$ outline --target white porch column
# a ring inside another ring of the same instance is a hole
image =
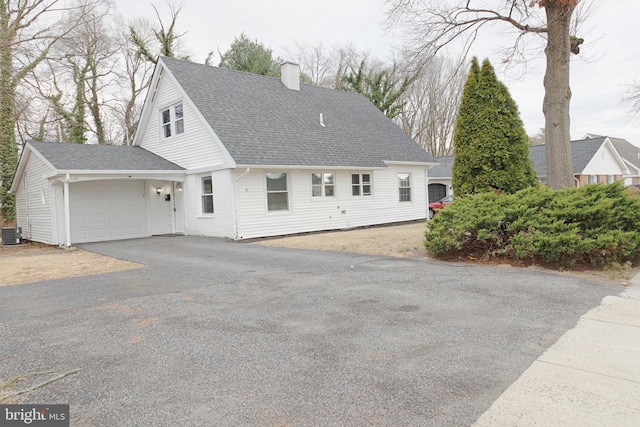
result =
[[[71,246],[70,227],[70,205],[69,188],[70,174],[66,174],[66,177],[64,181],[64,206],[65,228],[65,244],[68,248]]]

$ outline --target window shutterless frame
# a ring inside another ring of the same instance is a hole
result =
[[[411,173],[398,173],[399,195],[399,202],[411,202]]]
[[[352,196],[371,196],[372,192],[371,173],[351,173],[351,192]]]
[[[201,208],[201,213],[205,215],[210,215],[214,213],[213,189],[212,180],[212,176],[205,176],[201,178],[201,199],[202,203]]]
[[[161,110],[160,114],[161,130],[162,138],[164,139],[184,133],[184,111],[182,102]]]
[[[280,211],[289,211],[288,192],[288,178],[287,173],[265,173],[266,183],[267,209],[269,212]]]
[[[333,173],[311,173],[312,189],[312,197],[335,197],[335,182]]]

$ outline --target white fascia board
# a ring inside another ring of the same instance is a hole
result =
[[[614,145],[609,138],[608,136],[605,141],[605,144],[607,144],[612,152],[617,162],[621,167],[622,170],[623,168],[623,173],[629,174],[630,172],[626,165],[626,163],[617,150]]]
[[[133,146],[139,146],[142,140],[141,131],[145,129],[152,109],[155,102],[155,95],[160,77],[160,71],[165,68],[160,59],[158,59],[153,73],[151,82],[147,91],[140,119],[137,126],[132,143]]]
[[[218,171],[226,169],[232,169],[230,168],[223,164],[224,165],[218,165],[205,167],[190,169],[186,171],[185,170],[185,175],[193,175],[205,173]]]
[[[33,154],[43,162],[50,170],[55,171],[55,167],[38,151],[28,142],[27,142],[24,147],[20,157],[19,163],[13,178],[12,184],[9,190],[9,193],[15,193],[17,190],[20,182],[21,182],[23,174],[31,154]]]
[[[244,169],[250,168],[253,169],[277,169],[281,170],[285,169],[290,170],[361,170],[365,171],[378,170],[386,170],[388,167],[374,167],[352,166],[341,166],[319,165],[267,165],[245,164],[238,164],[235,168]]]
[[[384,163],[388,165],[392,165],[413,166],[432,167],[438,165],[439,163],[424,162],[420,162],[398,161],[386,161],[385,159]]]
[[[58,170],[53,173],[43,175],[43,178],[52,180],[63,179],[66,175],[70,175],[72,182],[94,180],[127,179],[152,179],[178,181],[185,181],[185,171],[156,171],[158,170],[142,171],[138,170],[132,171],[108,171],[64,170]]]

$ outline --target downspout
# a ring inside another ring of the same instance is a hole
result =
[[[239,233],[238,211],[237,204],[237,183],[246,175],[252,170],[248,167],[239,177],[235,179],[234,186],[232,194],[233,194],[233,199],[234,221],[234,239],[238,241],[241,237]]]
[[[580,180],[574,175],[575,186],[576,188],[580,188]]]
[[[64,201],[65,223],[65,243],[66,247],[71,247],[70,226],[70,206],[69,187],[70,175],[68,172],[65,177],[64,184]]]

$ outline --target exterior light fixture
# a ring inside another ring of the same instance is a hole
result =
[[[161,194],[162,190],[163,189],[159,187],[157,189],[156,187],[156,192],[159,196]]]

